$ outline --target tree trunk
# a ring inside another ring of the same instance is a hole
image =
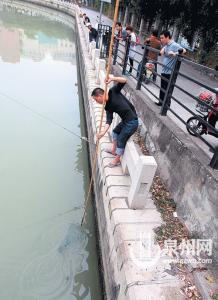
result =
[[[135,13],[132,15],[131,22],[131,26],[134,27],[136,20],[137,15]]]
[[[129,12],[128,6],[127,8],[126,6],[125,12],[123,24],[123,26],[126,26],[128,18]]]
[[[173,36],[174,41],[178,42],[178,40],[180,33],[180,29],[178,25],[176,24],[175,23],[173,33],[172,38]]]
[[[156,21],[155,21],[154,25],[155,29],[159,30],[158,31],[158,33],[159,35],[162,30],[163,24],[161,20],[160,15],[157,15]]]
[[[207,53],[204,48],[205,46],[205,42],[203,38],[201,36],[200,43],[200,52],[199,63],[201,64],[205,64],[206,60],[206,55]]]
[[[145,23],[145,21],[142,17],[139,30],[139,35],[142,36],[144,31]]]

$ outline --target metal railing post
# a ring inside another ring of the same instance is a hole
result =
[[[119,43],[119,39],[116,39],[116,41],[114,47],[114,54],[113,61],[113,65],[116,65],[117,55],[118,55]]]
[[[175,59],[176,60],[170,77],[167,88],[165,94],[164,99],[162,103],[161,110],[161,114],[162,116],[166,116],[171,102],[171,99],[175,85],[179,71],[181,64],[181,55],[177,55]]]
[[[123,68],[122,74],[124,75],[126,71],[129,54],[130,46],[130,39],[127,39],[126,42],[126,49]]]
[[[99,45],[100,47],[99,42],[101,38],[102,28],[100,24],[98,24],[98,29],[97,30],[98,34],[96,40],[96,49],[99,49]]]
[[[142,60],[140,64],[141,64],[138,76],[137,87],[136,85],[136,90],[140,90],[141,88],[143,78],[144,68],[147,61],[147,59],[148,51],[149,51],[147,47],[150,45],[146,44],[145,46],[143,55]]]
[[[213,169],[218,169],[218,147],[216,147],[215,150],[214,154],[211,160],[210,165]]]

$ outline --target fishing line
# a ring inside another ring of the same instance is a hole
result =
[[[71,130],[65,127],[52,119],[33,109],[29,106],[14,98],[0,91],[0,95],[6,98],[29,111],[35,115],[43,119],[48,121],[54,125],[66,131],[72,135],[75,136],[81,140],[88,143],[96,145],[94,144],[96,143],[89,141],[87,137],[81,136],[77,134]],[[56,215],[30,225],[31,226],[35,224],[41,224],[41,223],[56,219],[61,217],[72,212],[73,212],[78,209],[82,209],[82,205],[81,207],[75,207],[64,212],[57,214]],[[81,175],[85,175],[81,172],[79,172],[79,171],[74,169],[75,171]],[[24,227],[28,227],[28,224],[27,226]]]
[[[35,115],[45,120],[46,120],[56,126],[66,131],[72,135],[75,136],[81,140],[91,144],[94,144],[95,146],[95,143],[88,140],[88,138],[84,136],[81,136],[64,126],[60,124],[54,120],[50,118],[35,110],[29,106],[16,99],[15,98],[8,95],[0,91],[0,95],[6,98],[29,111]]]

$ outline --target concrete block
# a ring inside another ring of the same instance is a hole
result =
[[[147,269],[145,261],[141,260],[132,254],[135,249],[133,249],[132,245],[128,246],[128,250],[131,254],[135,260],[126,260],[121,267],[122,273],[125,277],[126,286],[133,284],[131,283],[140,282],[146,285],[151,284],[149,285],[154,285],[153,288],[154,290],[156,285],[162,284],[166,284],[169,286],[177,286],[177,287],[182,285],[182,283],[177,276],[173,275],[175,273],[171,272],[171,267],[170,263],[166,260],[165,261],[161,258],[158,259],[158,253],[155,261],[152,256],[153,261],[150,261],[150,266],[148,260],[148,265]],[[136,248],[141,246],[136,243]]]
[[[113,186],[116,187],[116,185],[119,189],[119,186],[125,186],[129,187],[131,183],[130,178],[129,176],[109,176],[105,178],[105,183],[107,187],[108,188]],[[109,153],[108,155],[110,155]]]
[[[122,169],[121,167],[109,168],[108,165],[110,161],[111,163],[112,159],[113,158],[105,158],[103,161],[102,165],[104,169],[104,173],[105,177],[112,175],[115,176],[119,176],[123,175]]]
[[[106,134],[105,136],[101,138],[99,142],[100,144],[101,145],[106,143],[110,143],[110,141],[108,135]]]
[[[88,29],[85,29],[86,33],[85,32],[85,37],[86,43],[85,43],[87,46],[87,50],[89,50],[89,33]]]
[[[128,198],[129,207],[132,208],[137,209],[141,209],[145,207],[146,206],[146,202],[148,198],[148,194],[157,168],[157,164],[154,158],[155,157],[141,155],[138,160],[135,170],[134,176],[131,176],[132,182]],[[129,167],[129,162],[128,165]]]
[[[161,219],[160,213],[155,210],[151,209],[141,210],[134,210],[128,209],[130,210],[123,210],[122,212],[116,211],[112,214],[112,218],[111,219],[113,231],[114,233],[114,231],[118,225],[123,224],[135,224],[151,222],[160,223],[162,222]]]
[[[131,140],[129,140],[126,145],[123,157],[122,156],[122,161],[121,163],[124,175],[125,174],[130,174],[131,178],[135,175],[136,165],[138,161],[139,157],[139,154],[137,150],[136,149],[134,142]]]
[[[103,59],[99,59],[99,70],[105,71],[106,67],[106,61]]]
[[[106,74],[104,70],[100,70],[99,73],[99,75],[100,87],[104,89],[105,85],[105,80]]]
[[[131,180],[132,181],[128,198],[129,207],[135,209],[142,209],[146,206],[146,202],[148,195],[157,167],[156,161],[155,161],[154,157],[150,156],[139,155],[139,153],[133,141],[131,139],[127,144],[125,150],[122,161],[122,167],[124,174],[130,174]]]
[[[100,49],[96,49],[96,48],[92,50],[92,61],[93,69],[95,69],[96,63],[96,58],[97,60],[100,56]]]
[[[111,199],[114,198],[121,198],[126,197],[127,199],[129,192],[129,186],[109,186],[107,190],[108,197]]]
[[[106,135],[107,141],[104,139],[101,141],[100,139],[100,149],[102,158],[107,157],[112,157],[111,155],[104,151],[105,148],[109,148],[111,147],[111,143],[109,138],[108,135]]]
[[[118,298],[118,300],[124,299],[127,300],[133,300],[131,299],[138,300],[185,300],[185,297],[180,293],[180,289],[176,286],[165,284],[159,284],[155,285],[151,284],[135,283],[135,284],[128,286],[124,298]]]
[[[90,42],[88,47],[89,55],[91,55],[92,58],[92,51],[96,48],[96,44],[93,40],[92,42]]]
[[[117,247],[120,242],[123,241],[138,241],[143,239],[146,235],[152,238],[154,238],[155,235],[154,230],[155,228],[161,225],[161,223],[159,222],[146,222],[148,223],[128,224],[121,224],[115,228],[114,235],[114,239],[116,247]],[[112,204],[117,202],[113,200],[114,201],[111,201]]]
[[[113,198],[109,203],[108,207],[110,218],[112,215],[112,214],[115,210],[119,210],[128,209],[128,206],[125,198]]]

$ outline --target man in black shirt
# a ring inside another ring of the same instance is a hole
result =
[[[97,135],[98,140],[105,135],[109,128],[112,122],[113,118],[113,113],[117,113],[120,117],[122,121],[114,128],[112,137],[113,139],[112,150],[105,150],[115,156],[114,160],[109,164],[109,167],[120,165],[120,158],[124,152],[125,146],[128,140],[138,128],[138,119],[136,111],[134,107],[126,98],[121,92],[122,88],[123,88],[127,81],[124,77],[110,77],[106,83],[108,84],[112,81],[117,83],[110,89],[105,98],[106,102],[105,108],[106,114],[106,124],[104,130]],[[100,104],[103,104],[104,100],[104,90],[100,88],[93,89],[92,96],[94,100]]]
[[[98,32],[95,28],[94,29],[90,23],[87,23],[87,26],[89,30],[89,42],[95,41],[95,43],[98,35]]]

